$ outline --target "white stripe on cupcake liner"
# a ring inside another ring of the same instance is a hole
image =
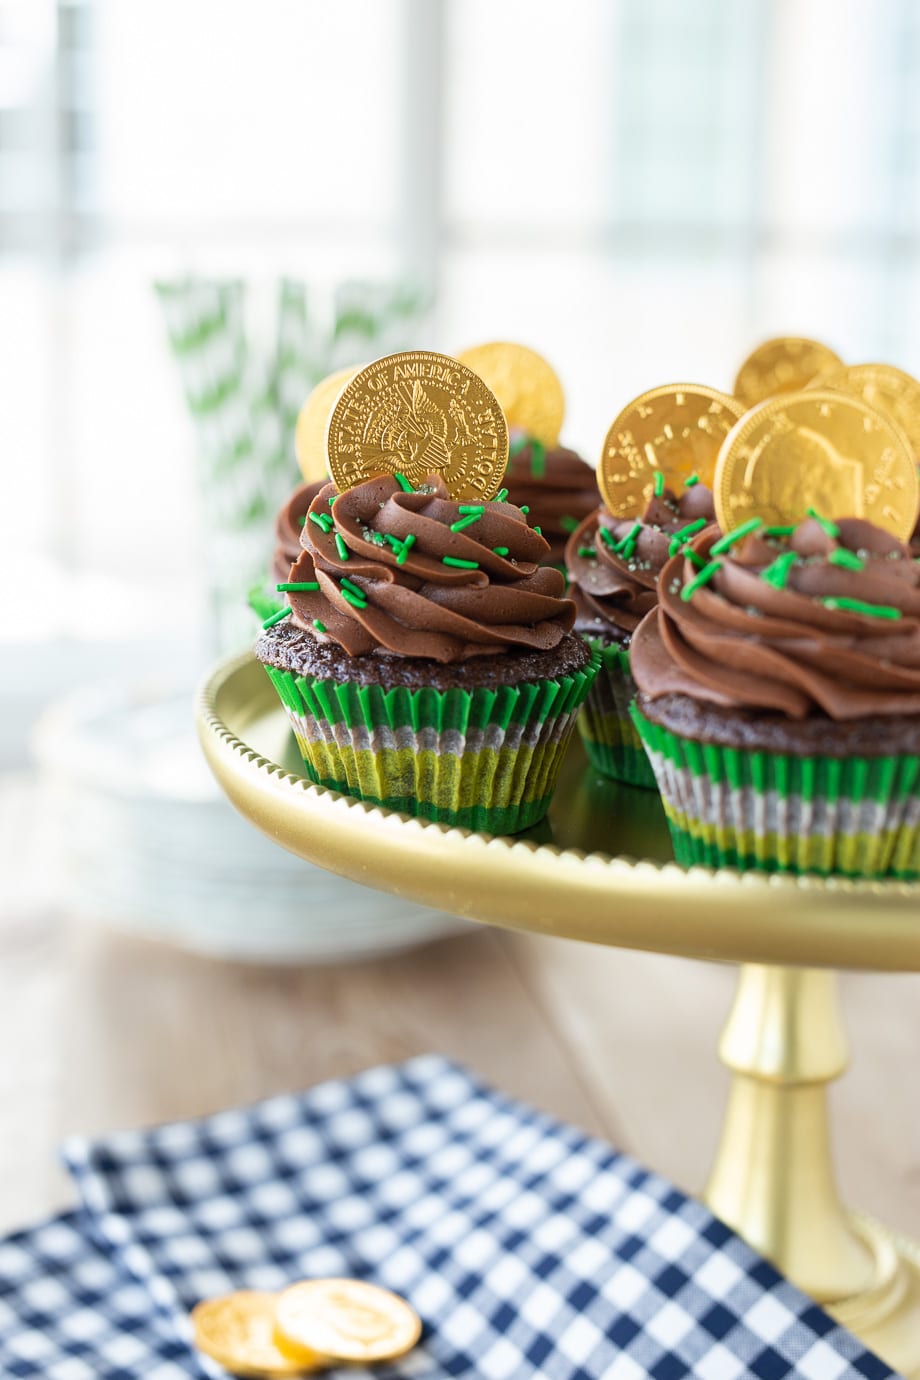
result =
[[[568,715],[552,720],[508,724],[507,730],[497,723],[471,729],[464,733],[458,729],[438,730],[431,726],[414,729],[410,724],[394,729],[386,724],[370,729],[363,725],[350,727],[343,722],[334,724],[307,716],[290,713],[295,734],[307,742],[335,743],[341,749],[375,752],[408,749],[417,752],[433,751],[439,754],[459,755],[487,750],[517,750],[523,747],[535,747],[537,743],[554,735],[543,732],[547,725],[553,725],[557,735],[573,716]]]
[[[916,827],[920,822],[920,794],[890,801],[835,799],[817,796],[810,799],[794,793],[786,795],[775,791],[759,791],[752,787],[734,787],[724,781],[717,781],[678,766],[660,753],[649,752],[662,796],[690,819],[723,828],[730,827],[759,834],[780,832],[830,836],[836,833],[871,833],[894,827]]]

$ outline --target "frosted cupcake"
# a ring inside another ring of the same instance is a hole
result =
[[[575,451],[559,445],[559,437],[565,414],[565,398],[560,380],[550,364],[540,354],[525,346],[510,342],[493,342],[470,349],[457,356],[489,384],[500,403],[510,431],[509,462],[505,478],[508,499],[528,515],[530,524],[546,538],[549,548],[546,561],[564,570],[567,538],[600,501],[595,472]]]
[[[286,601],[277,587],[287,581],[292,564],[298,559],[301,550],[300,539],[311,503],[326,481],[315,483],[305,483],[298,486],[281,506],[275,519],[274,538],[275,544],[270,558],[267,582],[258,582],[249,592],[249,603],[254,612],[263,620],[286,607]]]
[[[913,878],[920,875],[920,572],[907,544],[865,520],[812,518],[794,527],[770,528],[753,519],[721,539],[712,529],[701,534],[686,553],[674,555],[661,572],[659,606],[647,615],[632,638],[631,667],[640,692],[633,713],[657,778],[679,861],[787,872]]]
[[[574,450],[559,446],[548,449],[539,441],[522,432],[512,434],[509,450],[509,464],[505,479],[509,500],[527,513],[530,523],[542,533],[549,545],[547,562],[564,570],[566,562],[566,546],[568,539],[581,523],[597,506],[600,500],[595,472]]]
[[[596,669],[596,656],[571,630],[576,614],[560,573],[544,565],[549,545],[516,506],[504,501],[459,502],[436,474],[414,489],[402,475],[380,475],[340,493],[329,483],[313,498],[301,536],[301,551],[285,582],[290,606],[271,621],[255,647],[291,719],[307,772],[313,781],[355,797],[431,820],[505,834],[523,829],[545,816],[568,739]]]
[[[662,476],[640,519],[616,519],[603,505],[590,515],[571,536],[565,553],[571,594],[576,606],[575,630],[588,640],[600,656],[601,666],[579,719],[579,727],[590,762],[603,774],[628,783],[655,788],[655,778],[629,711],[636,689],[630,670],[630,646],[633,634],[646,614],[656,606],[658,576],[672,555],[715,519],[711,490],[691,478],[680,497],[664,485]]]

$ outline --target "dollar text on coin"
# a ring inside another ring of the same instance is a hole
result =
[[[454,498],[491,499],[501,488],[508,457],[508,428],[497,398],[477,374],[453,358],[431,352],[411,351],[383,358],[360,370],[340,393],[327,423],[326,445],[329,470],[340,492],[376,475],[402,473],[415,488],[431,474],[439,474]]]

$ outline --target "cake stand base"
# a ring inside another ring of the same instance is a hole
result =
[[[847,1213],[840,1200],[833,1171],[828,1120],[827,1084],[847,1068],[847,1046],[836,1003],[835,975],[826,971],[747,965],[742,968],[737,995],[721,1041],[720,1055],[733,1074],[722,1136],[704,1197],[711,1209],[895,1369],[912,1380],[920,1380],[920,1249],[861,1215]]]
[[[586,771],[578,742],[571,746],[549,815],[553,844],[536,837],[491,838],[403,817],[310,785],[300,775],[284,710],[258,662],[246,655],[216,667],[203,688],[197,716],[203,748],[220,784],[236,808],[274,840],[303,858],[362,883],[469,919],[584,941],[747,963],[721,1050],[734,1075],[724,1133],[706,1195],[714,1210],[904,1375],[920,1378],[920,1252],[844,1209],[835,1186],[829,1140],[825,1085],[846,1067],[846,1045],[835,1006],[833,978],[813,966],[920,972],[919,884],[679,868],[674,864],[665,819],[653,793],[622,786]]]

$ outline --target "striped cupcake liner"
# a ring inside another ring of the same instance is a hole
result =
[[[678,861],[685,865],[728,866],[761,871],[913,880],[920,876],[920,759],[913,757],[840,758],[786,755],[730,748],[682,737],[650,721],[633,705],[632,716],[645,744],[663,801]]]
[[[600,654],[600,668],[579,716],[578,726],[589,761],[603,775],[628,784],[655,790],[656,781],[641,738],[632,721],[629,710],[636,693],[636,686],[631,674],[628,651],[620,646],[588,638],[589,644]]]
[[[247,595],[247,603],[254,614],[262,621],[281,611],[286,605],[282,599],[274,590],[260,582],[251,586]]]
[[[562,677],[495,689],[408,690],[335,683],[265,665],[290,720],[310,780],[361,800],[429,820],[495,833],[517,833],[545,816],[578,710],[597,671],[596,656],[584,671]]]

